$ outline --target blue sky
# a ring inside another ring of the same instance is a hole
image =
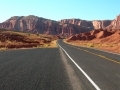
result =
[[[22,16],[33,15],[50,19],[55,20],[68,19],[73,18],[77,18],[87,20],[102,20],[111,19],[109,20],[115,19],[116,16],[120,14],[120,0],[1,0],[0,3],[0,22],[2,22],[11,17],[12,16]]]

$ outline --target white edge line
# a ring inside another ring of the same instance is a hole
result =
[[[82,69],[70,56],[58,43],[59,46],[66,54],[75,65],[85,76],[91,83],[96,89],[97,90],[101,90],[94,82]]]

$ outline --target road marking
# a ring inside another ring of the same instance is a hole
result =
[[[73,88],[73,90],[82,90],[82,85],[78,77],[77,77],[75,72],[71,65],[69,64],[66,57],[67,57],[66,54],[65,55],[62,49],[63,48],[60,48],[60,52],[62,59],[63,62],[66,69],[66,71],[68,75],[70,82]]]
[[[72,46],[73,48],[80,49],[81,50],[89,53],[100,57],[113,62],[119,64],[120,64],[120,62],[119,61],[108,58],[105,56],[91,52],[87,50],[75,47],[76,46]],[[112,54],[114,54],[113,52]],[[68,44],[68,46],[69,46],[69,45]],[[100,51],[100,50],[99,49],[99,51]],[[104,52],[104,51],[103,50],[103,52]]]
[[[86,50],[82,50],[89,53],[100,57],[113,62],[119,64],[120,64],[120,62],[119,61],[108,58],[105,56],[98,54],[96,54],[92,52]]]
[[[82,69],[70,56],[62,47],[58,44],[60,48],[64,51],[69,58],[75,65],[84,75],[91,83],[96,89],[97,90],[101,90],[94,82]]]
[[[103,50],[102,50],[95,48],[82,46],[78,46],[78,47],[89,48],[87,49],[92,49],[104,52],[113,54],[118,55],[120,55],[120,54],[116,53]],[[74,45],[64,42],[65,43],[70,46],[76,46],[78,45]]]

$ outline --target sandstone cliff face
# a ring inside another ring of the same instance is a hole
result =
[[[106,27],[111,24],[111,20],[94,20],[92,22],[95,30],[96,29],[102,29]]]
[[[6,21],[0,24],[0,28],[5,29],[11,30],[15,30],[27,32],[38,33],[45,34],[60,35],[64,36],[68,36],[78,33],[88,31],[92,29],[86,27],[82,27],[76,24],[64,23],[63,23],[56,21],[51,20],[39,17],[31,15],[29,16],[25,16],[27,17],[23,16],[20,17],[16,16],[12,17]]]
[[[57,22],[64,23],[77,25],[81,27],[83,27],[92,28],[93,30],[93,26],[92,21],[88,21],[79,19],[63,19],[65,20],[61,20]]]
[[[44,18],[31,15],[27,16],[19,16],[21,17],[17,16],[11,17],[11,18],[2,23],[0,23],[0,28],[5,29],[12,30],[16,30],[21,31],[34,33],[49,34],[56,35],[69,36],[83,32],[90,31],[94,29],[98,29],[109,28],[111,29],[116,28],[120,28],[120,14],[119,17],[118,15],[116,19],[112,21],[113,20],[96,20],[90,21],[78,19],[64,19],[59,21],[49,20],[51,19],[46,19]]]
[[[113,20],[110,25],[105,28],[108,29],[120,29],[120,16],[119,14],[116,18],[116,19]]]
[[[97,20],[89,21],[78,19],[66,19],[58,21],[61,23],[68,23],[80,26],[81,27],[86,27],[92,29],[90,30],[95,29],[102,29],[110,25],[112,21],[113,20]]]
[[[15,17],[11,17],[11,18],[4,22],[0,25],[0,28],[3,28],[12,30],[27,31],[35,33],[45,33],[49,31],[50,34],[51,32],[50,33],[50,28],[53,29],[54,27],[55,25],[56,27],[56,21],[52,21],[47,19],[36,17],[38,16],[34,16],[30,15],[31,16],[22,17],[24,16],[20,17],[16,16]],[[52,34],[54,33],[53,31]],[[54,23],[54,26],[53,25]]]

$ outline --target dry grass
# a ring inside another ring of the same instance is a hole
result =
[[[72,45],[81,46],[88,47],[97,48],[103,50],[110,51],[111,52],[120,53],[120,43],[95,43],[94,41],[94,43],[90,41],[76,41],[78,40],[74,41],[72,41],[66,42],[64,39],[64,42]]]
[[[53,40],[55,41],[52,41],[49,43],[41,45],[38,45],[37,48],[57,48],[58,46],[56,42],[57,42],[57,40]]]
[[[50,47],[54,48],[52,47],[58,47],[57,42],[57,40],[55,40],[50,43]]]
[[[57,47],[56,40],[57,40],[56,36],[48,35],[37,34],[27,33],[18,32],[8,31],[4,31],[0,30],[0,50],[12,49],[21,48],[50,48]]]
[[[9,48],[7,48],[3,47],[5,48],[0,48],[0,50],[7,50]]]

